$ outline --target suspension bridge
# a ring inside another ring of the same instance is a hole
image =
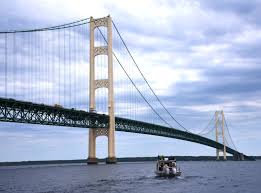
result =
[[[108,154],[107,163],[116,163],[115,142],[115,131],[129,132],[173,138],[198,143],[215,148],[218,160],[220,152],[223,152],[223,159],[226,160],[226,153],[232,154],[235,160],[250,160],[251,158],[238,151],[235,146],[230,134],[223,111],[216,111],[212,118],[204,129],[198,133],[193,133],[176,120],[170,111],[163,103],[146,78],[135,60],[114,21],[109,16],[102,18],[89,18],[61,25],[29,30],[20,30],[0,32],[0,121],[7,122],[14,122],[26,124],[36,124],[62,126],[89,128],[88,164],[97,163],[96,152],[96,138],[103,135],[108,137]]]

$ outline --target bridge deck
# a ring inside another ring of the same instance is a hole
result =
[[[107,115],[100,114],[87,112],[79,110],[72,109],[68,109],[60,107],[50,106],[42,104],[38,104],[29,102],[19,101],[12,99],[8,99],[0,98],[0,121],[9,122],[13,122],[35,124],[49,125],[64,126],[74,127],[89,128],[107,128],[109,119]],[[223,145],[212,140],[195,134],[183,131],[176,129],[144,122],[138,121],[117,117],[115,118],[116,126],[116,131],[119,131],[137,133],[174,138],[193,142],[209,146],[214,148],[223,149]],[[234,155],[236,154],[240,154],[239,152],[231,148],[227,147],[227,152]],[[247,156],[244,155],[246,159],[252,159]]]

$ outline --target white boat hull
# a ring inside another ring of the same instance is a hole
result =
[[[181,173],[182,172],[178,171],[174,174],[175,173],[168,173],[168,174],[164,172],[156,171],[155,170],[155,174],[159,177],[176,177],[181,175]]]

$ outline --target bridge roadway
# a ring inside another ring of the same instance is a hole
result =
[[[52,125],[59,126],[64,126],[86,128],[108,128],[108,120],[109,120],[107,115],[88,112],[80,110],[70,109],[65,108],[56,106],[51,106],[47,105],[21,101],[10,99],[0,98],[0,121],[7,122],[27,123],[32,124]],[[122,118],[116,116],[115,121],[116,131],[120,131],[127,132],[144,134],[174,138],[184,140],[201,144],[215,148],[223,149],[223,145],[212,140],[192,133],[183,131],[176,129],[158,125],[149,123]],[[247,161],[253,159],[235,150],[227,147],[227,152],[233,155],[238,158],[242,154]]]

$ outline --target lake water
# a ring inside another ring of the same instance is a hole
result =
[[[148,193],[176,193],[242,193],[261,193],[261,161],[250,162],[246,161],[242,162],[237,162],[229,161],[223,162],[207,161],[201,162],[197,161],[188,161],[186,162],[178,162],[182,172],[182,176],[178,178],[157,178],[154,174],[155,162],[131,163],[121,163],[114,165],[108,165],[102,164],[89,166],[84,164],[68,165],[52,165],[0,167],[0,192],[17,193],[27,193],[31,192],[38,193],[52,193],[56,192],[61,193],[68,193],[72,192],[79,193],[87,192],[94,193],[100,192],[104,193],[108,192],[117,193]]]

